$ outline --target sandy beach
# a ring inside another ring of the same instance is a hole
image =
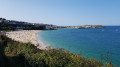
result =
[[[43,31],[41,30],[21,30],[23,31],[18,31],[6,32],[6,36],[7,36],[12,39],[16,41],[17,41],[21,42],[26,43],[30,42],[36,46],[40,49],[46,49],[46,46],[42,43],[43,42],[39,40],[38,42],[37,38],[38,40],[37,35],[37,33]]]

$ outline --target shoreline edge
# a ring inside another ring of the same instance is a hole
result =
[[[33,44],[39,49],[46,50],[47,48],[47,47],[40,39],[38,35],[38,33],[39,33],[43,30],[22,30],[20,31],[16,31],[6,32],[5,35],[13,40],[18,41],[24,43],[29,43],[29,42]]]

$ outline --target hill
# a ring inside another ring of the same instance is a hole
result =
[[[34,44],[28,43],[22,43],[15,41],[12,40],[4,35],[0,34],[0,67],[103,67],[104,65],[103,63],[94,59],[91,59],[85,58],[80,55],[73,54],[70,52],[63,49],[54,49],[44,50],[36,49],[38,48],[33,45]],[[108,64],[107,62],[106,67],[113,67],[113,65],[109,63]]]

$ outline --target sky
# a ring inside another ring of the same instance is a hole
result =
[[[0,0],[0,17],[5,18],[9,20],[15,20],[28,22],[35,23],[39,23],[50,24],[62,26],[71,26],[88,25],[120,25],[120,0]]]

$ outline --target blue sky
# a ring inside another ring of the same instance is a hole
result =
[[[120,0],[0,0],[0,17],[1,17],[12,20],[25,21],[35,23],[42,23],[58,25],[84,25],[88,24],[93,25],[99,25],[97,24],[104,25],[120,25]]]

